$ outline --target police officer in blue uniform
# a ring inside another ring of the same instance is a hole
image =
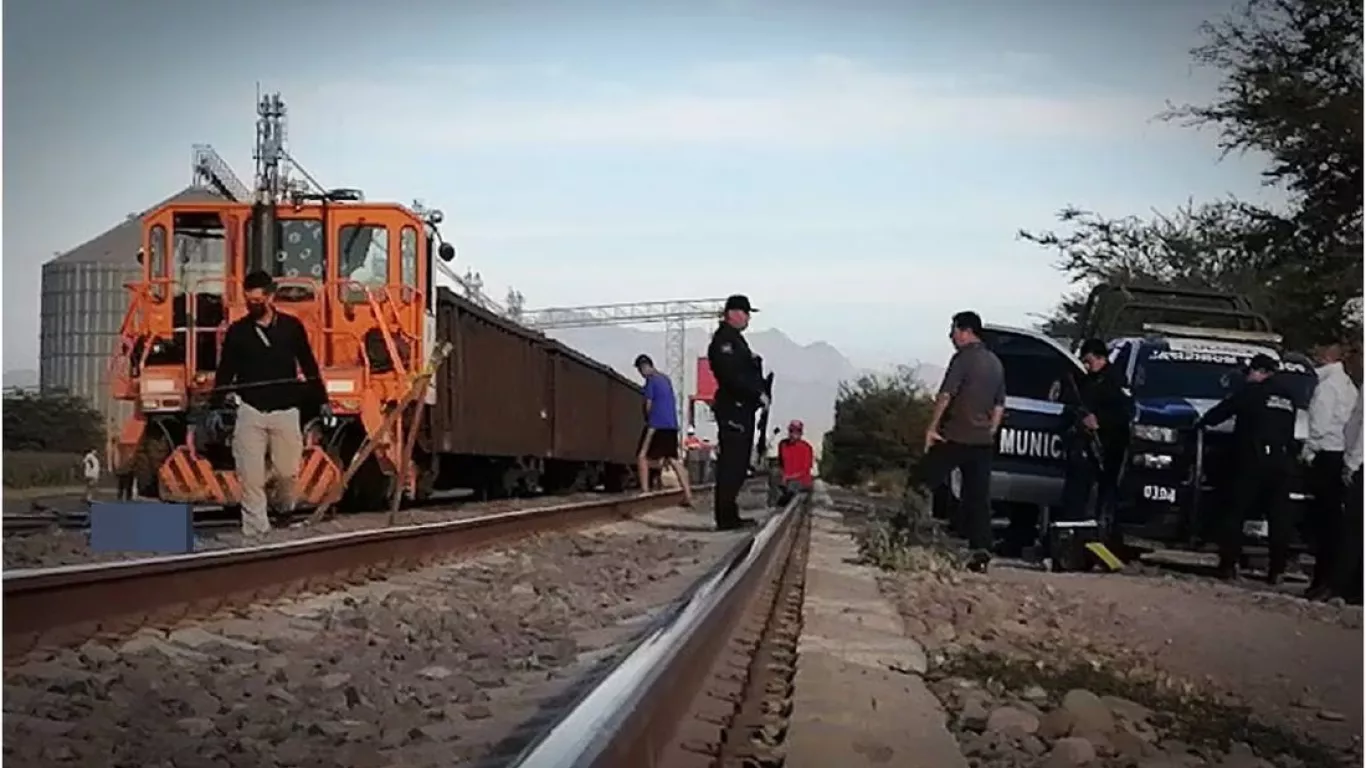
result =
[[[1214,427],[1235,417],[1231,463],[1225,490],[1229,503],[1219,523],[1219,576],[1226,579],[1236,577],[1245,520],[1264,515],[1269,527],[1269,562],[1267,578],[1273,585],[1281,580],[1287,563],[1289,526],[1287,504],[1288,486],[1294,459],[1295,398],[1277,377],[1278,361],[1267,354],[1257,354],[1249,361],[1245,385],[1197,419],[1196,428]]]
[[[714,494],[716,526],[720,530],[731,530],[754,525],[754,521],[739,517],[737,496],[746,478],[755,441],[756,414],[759,408],[768,406],[759,364],[743,335],[754,309],[745,295],[732,295],[726,300],[721,321],[710,342],[707,355],[717,386],[712,408],[717,422],[719,456],[717,462]]]

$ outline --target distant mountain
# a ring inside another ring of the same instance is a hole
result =
[[[38,387],[40,379],[39,371],[27,369],[16,369],[14,370],[4,371],[2,379],[4,389],[10,389],[15,388],[26,389]]]
[[[808,439],[818,450],[824,434],[833,424],[833,410],[839,383],[858,377],[860,371],[838,349],[823,341],[802,345],[792,340],[779,330],[771,329],[748,334],[749,343],[756,353],[763,357],[765,369],[775,374],[773,411],[770,417],[770,427],[785,427],[792,418],[804,421]],[[637,354],[649,354],[662,370],[665,365],[665,333],[611,326],[550,331],[550,335],[617,369],[632,379],[639,377],[631,365]],[[684,382],[673,382],[681,399],[695,392],[696,359],[705,354],[711,328],[689,328],[685,340],[685,357],[687,364]],[[709,410],[701,407],[696,414],[699,435],[713,436],[714,428]]]

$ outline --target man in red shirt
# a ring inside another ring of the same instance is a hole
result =
[[[803,439],[804,425],[800,420],[793,420],[788,427],[788,436],[778,443],[778,462],[781,468],[782,478],[782,486],[778,504],[785,505],[795,493],[812,489],[813,479],[814,452],[811,445]]]

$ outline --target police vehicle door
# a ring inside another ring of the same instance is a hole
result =
[[[1062,402],[1083,374],[1081,363],[1060,342],[1036,331],[987,325],[983,333],[983,341],[1000,359],[1004,367],[1007,397],[1005,415],[997,439],[992,478],[992,501],[1054,507],[1060,502],[1065,471],[1064,435],[1067,425]]]

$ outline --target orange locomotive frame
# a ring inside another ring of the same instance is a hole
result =
[[[132,402],[134,411],[117,432],[118,456],[128,459],[118,470],[133,473],[141,494],[172,501],[230,505],[240,502],[240,488],[224,445],[206,444],[194,425],[193,414],[210,397],[218,353],[228,324],[246,314],[240,283],[247,272],[263,267],[277,277],[277,307],[303,321],[321,368],[336,424],[306,424],[306,448],[296,490],[301,504],[320,504],[360,444],[382,425],[386,405],[401,399],[434,346],[431,277],[435,220],[396,204],[313,201],[274,205],[275,252],[252,263],[253,205],[225,200],[221,202],[167,203],[142,218],[141,280],[126,285],[130,296],[110,374],[114,398]],[[397,452],[412,425],[402,424],[380,439],[371,473],[362,472],[359,492],[367,497],[367,507],[387,498],[398,462]],[[411,473],[401,481],[416,496],[417,478]],[[454,256],[443,245],[441,258]]]

